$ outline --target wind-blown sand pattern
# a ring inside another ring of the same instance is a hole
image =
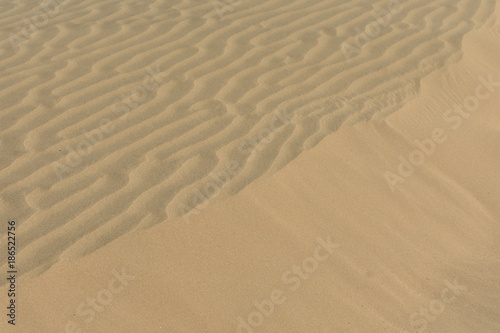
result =
[[[19,332],[70,332],[68,321],[87,332],[238,332],[239,318],[247,319],[255,301],[269,300],[271,290],[280,287],[283,272],[314,253],[317,238],[331,236],[341,244],[296,291],[286,293],[287,300],[257,327],[247,324],[239,332],[500,332],[500,258],[498,146],[500,127],[498,85],[489,90],[472,117],[464,116],[456,130],[442,118],[445,111],[477,94],[478,76],[500,82],[499,6],[497,0],[379,1],[240,0],[222,12],[213,1],[108,0],[64,1],[50,8],[46,20],[33,30],[30,23],[44,8],[33,0],[2,2],[0,58],[1,79],[0,166],[2,220],[16,220],[18,274],[21,278]],[[135,277],[106,310],[87,323],[79,319],[78,305],[106,285],[112,271],[123,266]],[[414,140],[429,139],[438,127],[446,137],[412,174],[391,187],[384,175],[397,172],[400,156],[407,157],[415,148]],[[412,314],[429,305],[456,278],[464,287],[439,315],[419,323]],[[6,227],[0,226],[0,250],[7,247]],[[0,270],[7,272],[7,259],[2,253]],[[49,309],[39,307],[50,301]]]

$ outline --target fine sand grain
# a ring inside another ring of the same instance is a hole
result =
[[[500,333],[500,115],[500,6],[496,0],[317,0],[226,0],[89,0],[13,1],[0,2],[0,119],[0,213],[0,332],[32,332],[301,333],[372,332],[389,333]],[[8,221],[15,221],[15,284],[8,261]],[[8,324],[9,300],[15,299],[16,326]],[[16,296],[8,295],[14,283]]]

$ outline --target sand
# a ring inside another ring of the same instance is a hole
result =
[[[0,173],[1,182],[0,277],[1,332],[235,332],[244,333],[425,332],[500,333],[500,184],[498,143],[500,139],[500,9],[495,0],[387,1],[210,1],[29,1],[2,2],[0,68],[1,72]]]

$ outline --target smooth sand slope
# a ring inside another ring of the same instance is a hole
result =
[[[240,2],[227,11],[216,10],[211,2],[171,1],[72,2],[67,0],[47,22],[16,48],[4,39],[0,56],[2,115],[0,142],[4,154],[0,167],[2,216],[18,222],[18,325],[14,328],[0,321],[1,331],[34,332],[397,332],[500,332],[500,177],[499,172],[500,104],[500,13],[495,1],[400,1],[399,7],[388,1],[276,1]],[[4,4],[0,27],[5,35],[18,32],[20,23],[33,4]],[[377,21],[373,13],[392,11],[357,51],[353,50],[360,32]],[[7,248],[3,230],[0,248]],[[2,255],[2,272],[8,270]]]

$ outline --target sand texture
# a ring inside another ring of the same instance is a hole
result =
[[[5,1],[0,4],[0,153],[0,315],[0,332],[50,333],[54,332],[277,333],[496,333],[500,330],[500,3],[495,0],[295,0],[105,0]],[[15,220],[15,265],[9,263],[8,223]],[[16,325],[9,324],[9,299],[16,299]],[[15,274],[15,296],[9,296],[11,274]]]

